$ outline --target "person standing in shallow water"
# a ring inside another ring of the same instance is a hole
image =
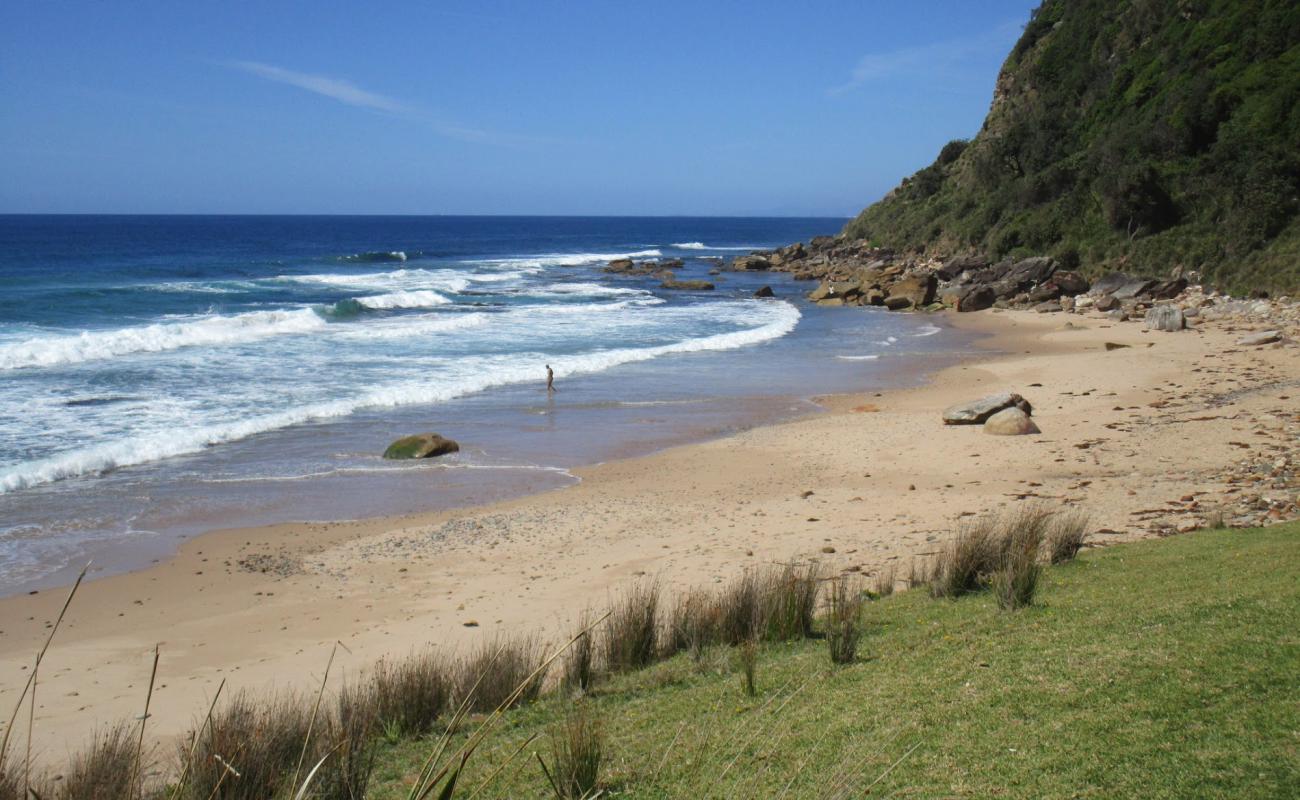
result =
[[[553,384],[554,378],[554,374],[550,365],[546,365],[546,372],[547,376],[546,387],[548,394],[556,392]]]

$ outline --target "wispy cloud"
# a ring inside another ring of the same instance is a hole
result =
[[[365,90],[348,80],[290,70],[278,66],[252,61],[234,61],[227,63],[233,67],[269,80],[293,86],[349,105],[394,113],[408,111],[404,104],[392,98]]]
[[[479,129],[449,122],[438,115],[417,105],[364,89],[350,80],[292,70],[266,63],[253,61],[224,61],[223,66],[240,70],[264,79],[295,87],[352,106],[379,111],[398,116],[424,126],[441,136],[462,141],[510,147],[530,147],[557,143],[561,140],[541,138]]]
[[[827,94],[833,96],[841,95],[869,83],[905,73],[935,75],[950,72],[961,63],[974,56],[991,53],[1005,53],[1021,30],[1022,22],[1008,21],[992,29],[963,38],[867,54],[860,59],[852,71],[848,81],[827,90]]]

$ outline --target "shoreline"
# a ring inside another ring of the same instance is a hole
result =
[[[1154,536],[1160,525],[1203,524],[1212,497],[1231,488],[1223,476],[1253,448],[1296,448],[1285,421],[1271,421],[1300,368],[1294,347],[1235,350],[1232,324],[1215,322],[1178,334],[1144,333],[1139,325],[1071,315],[1006,312],[946,317],[989,352],[942,369],[917,388],[818,397],[827,412],[575,470],[578,484],[487,505],[401,517],[213,531],[187,540],[172,558],[145,569],[85,583],[42,666],[35,749],[52,759],[78,747],[96,725],[139,714],[155,643],[163,652],[149,730],[155,742],[183,731],[223,678],[236,690],[307,687],[316,681],[334,640],[348,645],[339,674],[353,675],[384,655],[400,655],[428,644],[448,650],[469,646],[503,630],[558,633],[586,605],[599,605],[615,587],[646,575],[658,575],[668,590],[722,581],[749,565],[809,556],[868,576],[933,550],[961,518],[1020,501],[1076,505],[1093,513],[1093,544]],[[0,704],[13,701],[65,592],[46,590],[0,600]],[[1042,436],[988,437],[976,426],[944,427],[938,419],[943,406],[1003,389],[1019,390],[1034,403]],[[1232,372],[1231,398],[1219,373],[1191,371],[1213,367]],[[1110,353],[1105,340],[1130,345]]]

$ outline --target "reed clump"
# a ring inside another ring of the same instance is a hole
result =
[[[506,639],[498,637],[483,644],[456,667],[451,705],[458,708],[463,705],[469,713],[483,713],[492,712],[502,705],[513,707],[534,701],[540,694],[545,676],[544,672],[530,677],[543,661],[541,644],[535,637],[526,636]]]
[[[866,596],[858,582],[846,575],[841,575],[830,582],[826,620],[826,637],[831,663],[838,665],[850,664],[855,661],[863,627],[862,617]]]
[[[362,709],[368,704],[370,716],[379,729],[400,736],[418,736],[434,731],[445,712],[452,689],[450,669],[446,661],[432,650],[426,650],[395,661],[381,661],[376,664],[367,682],[352,689],[350,702]]]
[[[1085,544],[1090,518],[1085,512],[1074,510],[1053,514],[1044,533],[1050,564],[1061,564],[1074,559]]]
[[[52,796],[61,800],[78,800],[94,798],[131,798],[143,796],[143,792],[137,794],[136,773],[132,768],[137,756],[136,729],[124,721],[95,732],[88,748],[75,755]]]
[[[564,719],[550,729],[551,761],[549,765],[538,756],[544,773],[556,797],[562,800],[580,800],[594,796],[599,784],[600,770],[605,752],[604,732],[601,724],[586,702],[578,702],[566,713]]]
[[[935,597],[954,598],[986,588],[991,584],[994,574],[1005,569],[1011,557],[1020,558],[1031,543],[1035,558],[1052,516],[1035,506],[1002,514],[987,514],[962,525],[955,536],[937,557],[929,581],[931,593]]]
[[[594,660],[595,650],[594,636],[590,630],[592,626],[592,611],[588,608],[583,611],[578,620],[578,630],[573,643],[565,653],[563,685],[571,692],[585,693],[590,690],[596,677]]]
[[[604,647],[605,667],[612,672],[628,671],[641,668],[655,662],[659,656],[659,609],[661,590],[658,581],[650,580],[633,585],[613,606],[604,628]]]

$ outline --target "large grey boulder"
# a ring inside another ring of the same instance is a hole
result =
[[[1007,408],[1017,408],[1027,415],[1032,414],[1032,405],[1017,393],[1005,392],[984,397],[977,400],[952,406],[943,411],[943,422],[948,425],[971,424],[982,424],[995,414]]]
[[[1153,307],[1146,312],[1144,323],[1149,330],[1157,330],[1170,332],[1181,331],[1187,326],[1182,310],[1176,306],[1170,305],[1159,305]]]
[[[1014,406],[1002,410],[988,418],[984,424],[984,432],[993,435],[1019,435],[1036,434],[1041,432],[1029,415],[1019,408]]]
[[[416,459],[429,458],[459,451],[458,443],[435,433],[424,433],[404,437],[393,442],[384,452],[383,459]]]

